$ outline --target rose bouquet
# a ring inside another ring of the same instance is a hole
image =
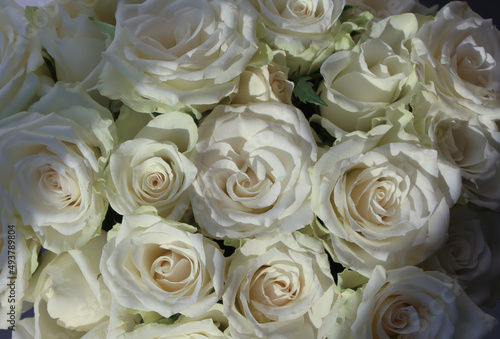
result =
[[[482,338],[498,323],[479,307],[496,304],[500,275],[500,31],[461,1],[430,9],[414,0],[388,1],[348,0],[157,0],[34,1],[26,7],[11,0],[0,0],[0,199],[1,223],[0,322],[16,338],[195,338]]]

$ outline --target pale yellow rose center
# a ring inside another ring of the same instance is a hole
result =
[[[164,159],[156,157],[149,159],[139,166],[135,167],[132,180],[137,182],[136,195],[145,203],[154,203],[159,199],[169,195],[173,191],[175,191],[174,183],[176,182],[177,176],[175,172],[172,168],[172,164]]]
[[[387,335],[391,338],[404,338],[416,332],[420,329],[420,316],[415,307],[398,296],[391,296],[384,301],[378,310],[385,310],[382,316],[382,325]]]
[[[79,187],[72,178],[62,171],[58,171],[48,164],[43,166],[38,169],[39,177],[39,188],[44,197],[44,203],[52,205],[56,205],[65,207],[68,206],[79,206],[81,201],[81,193]]]
[[[396,177],[380,177],[378,178],[368,175],[369,170],[358,170],[349,174],[346,182],[354,184],[350,193],[350,197],[353,203],[349,205],[351,216],[362,224],[366,220],[375,223],[383,223],[395,214],[395,207],[398,201],[398,181]],[[357,180],[355,185],[353,180]]]
[[[285,271],[279,268],[272,266],[263,266],[257,270],[253,276],[249,290],[250,304],[250,308],[255,319],[260,322],[267,322],[271,320],[262,312],[260,305],[275,307],[281,307],[285,306],[297,298],[300,293],[300,286],[299,277],[293,272]]]
[[[181,290],[193,280],[193,263],[191,259],[175,251],[167,250],[152,263],[151,269],[151,273],[154,279],[162,289],[168,292],[175,292]]]

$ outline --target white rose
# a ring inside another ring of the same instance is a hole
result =
[[[33,234],[25,230],[23,226],[10,222],[2,214],[1,221],[0,248],[0,309],[0,328],[5,329],[9,328],[17,330],[16,326],[24,310],[22,309],[25,293],[33,273],[38,266],[37,257],[40,250],[40,246]]]
[[[439,272],[425,272],[418,268],[409,266],[394,270],[385,271],[381,266],[377,266],[367,284],[360,289],[362,295],[359,302],[358,294],[353,294],[355,302],[345,304],[345,309],[341,311],[342,317],[332,330],[330,337],[337,337],[338,331],[342,334],[342,338],[383,338],[409,336],[416,338],[483,338],[493,327],[498,322],[494,318],[480,310],[467,296],[455,280]]]
[[[138,326],[131,332],[124,333],[120,338],[127,339],[172,339],[170,338],[180,339],[184,338],[186,339],[195,338],[200,339],[204,338],[211,339],[226,339],[227,337],[216,326],[209,318],[204,320],[196,321],[180,324],[164,325],[153,323]]]
[[[284,54],[281,52],[274,52],[274,60],[270,64],[259,67],[250,66],[241,74],[237,95],[231,99],[231,104],[247,104],[251,102],[265,102],[274,101],[292,105],[291,101],[294,84],[288,80],[288,69],[285,65]]]
[[[348,267],[368,277],[376,265],[392,268],[418,264],[437,250],[446,239],[449,219],[449,209],[458,199],[461,189],[461,180],[459,171],[439,159],[437,151],[412,144],[399,142],[377,145],[377,140],[381,135],[372,134],[364,136],[358,133],[352,133],[337,143],[319,159],[312,171],[312,209],[331,232],[332,248],[337,260]]]
[[[44,252],[40,266],[33,278],[30,293],[26,300],[34,302],[35,326],[35,338],[51,338],[63,335],[70,337],[80,337],[108,319],[111,305],[111,296],[100,275],[99,262],[103,248],[106,242],[105,234],[92,239],[80,249],[68,251],[57,255],[48,251]]]
[[[0,173],[0,191],[5,204],[4,212],[8,215],[18,214],[25,225],[29,225],[40,238],[43,247],[57,253],[82,246],[91,238],[99,233],[101,224],[107,209],[107,202],[97,190],[97,185],[114,144],[114,132],[111,114],[94,102],[81,87],[67,87],[58,84],[52,92],[30,107],[31,112],[21,112],[0,122],[0,158],[3,164]]]
[[[487,117],[475,114],[466,108],[444,98],[440,99],[434,93],[423,91],[416,96],[412,103],[414,118],[415,131],[424,143],[436,149],[443,158],[461,171],[463,182],[464,196],[475,204],[493,209],[500,209],[500,132],[496,124]]]
[[[407,43],[418,30],[419,24],[415,15],[411,14],[393,16],[374,24],[371,29],[352,50],[336,52],[327,59],[321,67],[320,71],[324,79],[319,88],[321,98],[327,106],[320,106],[320,114],[346,132],[358,130],[367,131],[372,128],[372,119],[383,117],[387,108],[400,106],[409,102],[417,82],[413,64],[410,59],[410,51],[407,47]]]
[[[80,82],[97,100],[98,96],[97,88],[98,78],[102,70],[104,63],[101,55],[106,49],[106,37],[89,18],[87,15],[83,14],[73,17],[55,2],[38,9],[33,15],[35,19],[41,17],[39,20],[45,20],[44,15],[47,21],[39,22],[39,34],[42,45],[53,60],[57,80],[69,83]]]
[[[35,28],[30,25],[24,14],[24,9],[22,8],[13,1],[1,0],[0,5],[0,50],[0,118],[4,118],[18,112],[26,109],[32,102],[39,88],[40,82],[34,73],[44,64],[41,52],[41,44]]]
[[[308,168],[315,164],[317,148],[308,123],[302,112],[293,106],[277,103],[258,103],[245,106],[217,106],[201,124],[199,130],[199,141],[192,153],[191,159],[198,169],[198,175],[190,190],[191,201],[195,218],[203,231],[214,237],[244,238],[267,232],[289,232],[299,229],[312,221],[313,215],[309,205],[310,183]]]
[[[115,301],[125,307],[141,311],[153,311],[165,317],[178,313],[194,317],[204,313],[219,300],[222,294],[225,260],[217,245],[200,234],[195,234],[193,226],[163,219],[153,214],[134,214],[125,216],[116,236],[108,241],[101,259],[101,269],[104,281],[109,288]]]
[[[313,238],[296,233],[294,237],[289,234],[283,234],[259,237],[248,241],[231,256],[223,299],[224,310],[229,322],[230,334],[237,338],[319,338],[318,330],[332,307],[335,283],[331,275],[328,258],[320,242]]]
[[[471,10],[466,2],[453,1],[442,8],[437,14],[435,20],[425,23],[412,41],[413,50],[412,59],[417,65],[417,72],[421,82],[433,82],[438,93],[479,114],[488,116],[500,120],[500,33],[490,20],[485,20]]]
[[[481,305],[495,294],[496,282],[500,277],[500,250],[496,244],[500,236],[500,231],[497,226],[500,222],[500,214],[487,211],[476,211],[467,205],[466,206],[458,205],[451,210],[451,215],[448,240],[443,245],[441,249],[422,263],[421,267],[428,271],[439,271],[445,273],[458,281],[468,295],[477,305]]]
[[[176,146],[170,143],[162,143],[148,139],[140,138],[127,141],[121,144],[111,155],[108,166],[105,171],[106,195],[113,209],[121,215],[130,214],[135,211],[138,207],[147,205],[155,207],[158,211],[158,215],[166,219],[179,220],[189,206],[189,196],[187,190],[195,179],[197,169],[186,156],[179,152]]]
[[[145,112],[167,112],[185,105],[201,108],[213,107],[223,99],[236,91],[240,76],[257,49],[256,27],[255,18],[247,4],[241,1],[220,0],[198,1],[171,0],[167,1],[148,0],[139,4],[119,4],[116,15],[117,20],[116,33],[112,43],[104,54],[106,61],[99,88],[102,94],[113,99],[119,99],[136,111]]]
[[[291,74],[308,74],[318,70],[321,64],[334,50],[334,44],[335,32],[338,27],[338,19],[344,8],[345,0],[248,0],[257,11],[260,19],[265,26],[264,40],[275,49],[285,50],[287,57],[287,65],[290,69]]]

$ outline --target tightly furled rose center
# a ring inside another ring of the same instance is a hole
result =
[[[281,185],[276,180],[271,173],[267,173],[266,167],[261,162],[250,159],[240,170],[231,174],[227,180],[226,185],[226,191],[229,197],[235,201],[250,209],[263,209],[267,210],[271,208],[273,204],[279,196]],[[249,162],[254,162],[254,166],[250,165]]]
[[[279,11],[283,18],[305,18],[310,17],[313,13],[312,3],[310,1],[302,0],[297,0],[295,1],[287,2],[285,10]]]
[[[79,206],[81,201],[81,193],[78,185],[73,178],[68,175],[62,168],[55,168],[49,164],[41,166],[38,170],[39,174],[39,190],[43,196],[49,198],[44,200],[48,204],[58,205],[63,208],[70,206]]]
[[[299,277],[296,270],[289,270],[289,267],[278,267],[282,265],[276,265],[274,266],[264,266],[257,270],[253,276],[249,291],[250,299],[255,306],[255,302],[266,306],[277,307],[284,306],[293,301],[297,297],[300,292],[300,284]],[[260,308],[256,304],[255,308],[255,312],[252,312],[259,322],[266,322],[263,317],[269,321],[271,321],[257,310]]]
[[[160,199],[160,198],[170,196],[171,192],[177,191],[179,184],[176,179],[176,175],[171,166],[172,162],[168,159],[164,159],[159,157],[152,157],[133,169],[132,176],[132,181],[140,184],[134,187],[134,191],[138,197],[145,202],[149,203],[153,203]]]
[[[155,259],[151,266],[151,270],[150,272],[153,278],[164,291],[171,292],[175,292],[184,287],[191,281],[192,283],[192,277],[197,275],[196,265],[191,259],[175,251],[170,250],[166,250],[162,255]],[[191,291],[184,295],[189,295],[193,292]]]
[[[345,174],[342,185],[347,193],[345,206],[347,206],[349,216],[356,222],[355,229],[365,235],[370,237],[370,226],[374,225],[378,227],[389,226],[402,215],[398,211],[407,194],[410,185],[410,181],[409,177],[396,168],[373,168],[355,169]],[[331,198],[334,205],[333,194]]]
[[[247,105],[217,106],[201,124],[199,130],[199,140],[191,155],[191,160],[198,170],[196,179],[193,183],[190,193],[194,216],[203,231],[217,238],[229,237],[234,238],[250,237],[260,233],[279,230],[293,231],[309,223],[313,217],[309,202],[310,180],[308,169],[316,161],[317,149],[309,125],[302,112],[293,106],[275,102],[251,103]]]
[[[389,337],[401,335],[408,333],[413,333],[418,331],[420,327],[420,316],[416,308],[398,295],[394,295],[386,298],[381,304],[380,309],[386,310],[381,317],[381,325]],[[378,313],[376,316],[379,317]]]

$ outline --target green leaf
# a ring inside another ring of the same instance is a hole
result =
[[[180,316],[180,315],[181,314],[177,313],[168,318],[161,318],[156,321],[158,324],[169,325],[174,323]]]
[[[313,84],[309,81],[312,77],[306,76],[298,78],[294,83],[295,83],[293,92],[294,96],[299,100],[304,103],[313,103],[313,104],[326,106],[326,103],[318,96],[313,87]]]

